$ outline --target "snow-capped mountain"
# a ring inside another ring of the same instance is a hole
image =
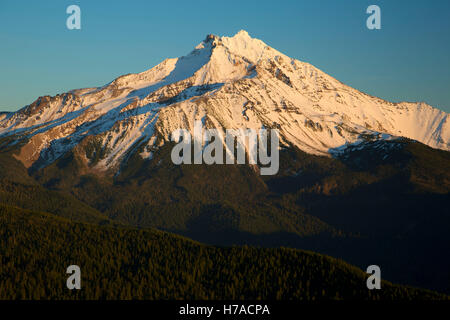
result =
[[[98,170],[115,169],[130,152],[138,152],[142,158],[152,158],[153,153],[169,141],[172,131],[181,128],[193,130],[195,120],[202,120],[206,127],[224,129],[253,128],[279,128],[281,144],[291,144],[309,153],[321,155],[329,155],[347,145],[360,142],[366,139],[391,139],[397,135],[416,140],[435,148],[450,150],[450,122],[449,115],[424,103],[393,103],[365,94],[342,83],[311,65],[288,57],[257,39],[251,38],[247,32],[241,31],[232,37],[218,37],[210,34],[187,56],[165,60],[158,65],[141,73],[124,75],[101,87],[75,90],[52,97],[47,96],[41,97],[31,104],[14,113],[0,113],[0,136],[15,136],[11,143],[16,144],[19,149],[15,155],[27,168],[37,163],[39,167],[49,164],[73,148],[95,142],[96,162],[92,162],[93,152],[84,151],[85,160]]]

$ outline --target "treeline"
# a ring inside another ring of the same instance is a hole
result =
[[[326,299],[382,299],[395,300],[424,299],[444,299],[448,297],[430,291],[399,286],[383,281],[381,290],[368,290],[366,286],[367,273],[340,260],[309,252],[285,248],[269,249],[246,247],[223,248],[203,245],[181,237],[155,230],[142,230],[77,223],[50,214],[33,212],[0,204],[0,299],[296,299],[303,300]],[[70,265],[78,265],[81,269],[81,290],[69,290],[66,286],[66,268]]]

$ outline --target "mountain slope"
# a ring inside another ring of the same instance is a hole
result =
[[[76,198],[69,192],[65,192],[61,190],[50,190],[43,186],[32,177],[28,173],[26,169],[21,162],[15,159],[10,152],[0,152],[0,204],[15,206],[22,208],[43,211],[71,219],[75,221],[79,221],[102,224],[111,222],[110,220],[102,213]]]
[[[0,114],[0,202],[25,209],[39,210],[79,221],[110,225],[114,223],[139,228],[153,227],[187,236],[202,242],[221,245],[246,244],[269,247],[286,246],[311,250],[341,258],[363,268],[375,262],[382,264],[383,274],[388,280],[450,292],[450,259],[444,254],[450,250],[449,226],[450,158],[448,148],[448,114],[423,104],[391,103],[367,95],[343,84],[310,65],[287,57],[241,31],[232,38],[209,36],[190,54],[182,58],[166,60],[157,66],[142,73],[125,75],[102,87],[76,90],[54,97],[42,97],[18,112]],[[208,128],[279,128],[281,137],[280,170],[276,176],[261,176],[254,165],[173,165],[169,155],[174,144],[170,140],[172,131],[179,128],[193,129],[194,120],[201,120]],[[399,137],[405,136],[421,142]]]
[[[176,236],[153,230],[102,227],[72,222],[47,214],[21,210],[17,208],[0,205],[0,253],[2,264],[0,271],[0,299],[248,299],[328,300],[333,299],[383,300],[403,300],[448,299],[448,297],[431,291],[400,286],[383,281],[381,290],[368,290],[366,286],[367,275],[361,270],[336,259],[304,251],[288,249],[261,249],[245,247],[223,248],[207,246]],[[64,268],[73,264],[80,265],[82,278],[82,290],[69,291],[65,286],[67,275]]]
[[[376,261],[383,266],[383,273],[387,280],[448,292],[450,287],[450,260],[444,253],[450,250],[449,226],[450,218],[447,209],[450,205],[450,152],[434,149],[413,141],[397,139],[396,140],[367,142],[344,150],[333,158],[310,155],[294,148],[282,150],[280,154],[280,172],[275,176],[262,177],[247,165],[225,166],[219,165],[173,166],[170,161],[170,145],[162,147],[152,161],[145,161],[138,153],[131,156],[126,167],[115,177],[107,178],[94,174],[82,174],[82,162],[70,160],[74,155],[68,155],[32,175],[42,186],[71,195],[118,223],[139,227],[154,227],[184,235],[204,243],[222,245],[244,244],[269,247],[286,246],[305,249],[338,257],[364,268]]]
[[[193,130],[194,121],[201,119],[206,127],[224,129],[275,127],[280,130],[280,137],[283,144],[296,146],[307,153],[325,155],[336,148],[365,139],[386,139],[392,136],[402,136],[417,140],[432,147],[450,150],[450,124],[448,114],[422,103],[392,103],[365,94],[345,85],[309,64],[287,57],[259,40],[251,38],[244,30],[232,37],[219,37],[210,35],[188,55],[180,58],[166,60],[153,68],[141,73],[122,76],[102,87],[76,90],[54,97],[41,97],[30,105],[14,113],[4,114],[0,120],[0,135],[21,137],[27,140],[15,156],[27,167],[41,168],[48,165],[74,148],[78,148],[88,166],[97,171],[111,170],[116,173],[121,163],[126,162],[129,153],[138,153],[144,158],[152,158],[155,152],[168,142],[172,131],[181,128]]]

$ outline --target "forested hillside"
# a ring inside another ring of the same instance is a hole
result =
[[[293,148],[281,150],[280,171],[276,176],[263,178],[247,165],[227,166],[213,165],[175,166],[170,163],[170,148],[162,148],[152,161],[142,160],[138,154],[131,154],[119,175],[101,175],[84,166],[80,160],[82,149],[68,153],[53,164],[38,171],[28,170],[14,157],[14,150],[0,153],[0,203],[25,209],[46,212],[78,222],[86,222],[102,225],[123,225],[140,228],[155,228],[186,236],[203,243],[226,246],[243,245],[270,247],[282,246],[309,250],[339,258],[361,268],[376,263],[382,267],[384,279],[395,282],[450,293],[450,257],[442,253],[450,251],[450,239],[447,231],[450,224],[450,217],[447,209],[450,205],[450,153],[407,140],[394,140],[385,142],[368,142],[361,148],[350,149],[334,158],[312,156]]]
[[[98,226],[74,222],[49,214],[36,212],[0,205],[0,299],[303,299],[380,299],[384,300],[435,299],[447,299],[447,297],[430,291],[399,286],[383,281],[381,290],[369,291],[366,286],[366,273],[340,260],[306,251],[282,248],[268,249],[245,247],[223,248],[203,245],[181,237],[154,230],[139,230],[130,228]],[[82,289],[71,291],[66,288],[66,267],[73,264],[81,267]]]

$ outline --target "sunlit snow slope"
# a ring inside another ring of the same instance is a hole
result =
[[[141,73],[122,76],[102,87],[75,90],[53,97],[41,97],[31,104],[14,113],[0,113],[0,136],[16,135],[12,142],[21,147],[15,156],[28,167],[34,164],[40,167],[47,165],[75,147],[95,144],[97,152],[94,163],[92,152],[83,155],[87,163],[98,170],[115,169],[130,152],[137,152],[144,158],[148,158],[170,139],[170,135],[175,129],[186,128],[192,131],[195,120],[203,120],[206,127],[225,129],[250,128],[279,128],[281,143],[294,145],[309,153],[327,155],[336,148],[367,139],[390,139],[394,136],[402,136],[417,140],[432,147],[450,150],[450,124],[449,115],[424,103],[393,103],[365,94],[342,83],[309,64],[290,58],[256,39],[251,38],[246,31],[241,31],[233,37],[219,37],[210,35],[187,56],[165,60],[153,68]]]

